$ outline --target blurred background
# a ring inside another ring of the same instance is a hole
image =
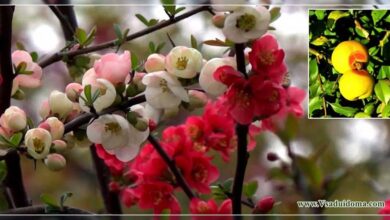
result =
[[[389,132],[390,124],[387,120],[309,120],[305,118],[300,120],[298,136],[291,144],[293,151],[300,155],[309,156],[317,153],[319,157],[318,162],[321,171],[325,177],[332,176],[342,173],[348,173],[338,184],[330,199],[345,199],[365,201],[390,199],[390,172],[388,168],[390,164]],[[67,168],[60,172],[51,172],[39,162],[35,171],[32,160],[23,159],[23,173],[28,194],[35,204],[40,203],[39,196],[44,193],[58,197],[64,192],[71,192],[75,195],[67,201],[67,205],[81,208],[94,212],[99,212],[104,208],[101,199],[88,148],[82,149],[71,150],[67,156],[68,164]],[[278,0],[270,3],[281,5],[282,16],[271,25],[277,29],[270,32],[278,38],[281,47],[286,51],[286,60],[293,85],[306,89],[308,76],[308,8],[347,8],[349,3],[354,8],[373,9],[374,4],[381,8],[390,8],[380,1],[320,0],[315,1],[316,6],[309,6],[314,1],[304,0],[298,1]],[[127,1],[110,1],[108,6],[106,1],[79,0],[75,9],[80,28],[89,30],[94,26],[98,27],[96,43],[115,39],[113,24],[118,24],[123,28],[130,28],[130,34],[146,27],[134,15],[140,13],[147,18],[168,19],[159,1],[151,0],[143,1],[143,5],[122,5]],[[27,50],[38,52],[40,59],[49,56],[64,47],[65,44],[59,22],[50,9],[39,1],[16,0],[12,3],[20,4],[15,11],[13,39],[15,43],[22,42]],[[274,213],[304,213],[309,211],[304,209],[298,210],[294,201],[301,199],[300,195],[293,192],[291,181],[279,179],[269,179],[269,171],[281,166],[281,162],[269,162],[266,158],[266,153],[275,152],[286,164],[290,163],[286,148],[275,134],[266,132],[258,136],[258,145],[251,155],[246,180],[259,180],[259,189],[255,196],[273,195],[281,204],[274,209]],[[123,48],[130,50],[141,59],[146,59],[148,42],[153,40],[156,44],[168,41],[166,33],[170,34],[174,42],[178,45],[190,46],[190,34],[194,35],[199,42],[216,38],[223,39],[222,31],[211,24],[211,17],[209,13],[201,13],[157,32],[127,43]],[[62,90],[71,80],[63,63],[59,62],[44,69],[43,86],[40,90],[28,90],[26,100],[13,102],[21,107],[36,121],[40,121],[37,110],[53,89]],[[220,180],[234,176],[234,159],[227,166],[216,156],[216,166],[222,167]],[[348,209],[340,208],[338,209],[326,209],[323,213],[346,213],[350,214],[367,213],[377,213],[378,209]],[[223,55],[224,48],[203,45],[202,52],[206,59]],[[187,214],[187,199],[181,196],[183,212]],[[166,53],[171,49],[167,42],[161,53]],[[141,212],[133,208],[126,213]],[[252,4],[265,3],[260,1],[248,1]],[[307,98],[303,104],[307,112]],[[180,0],[181,4],[191,2]],[[191,1],[192,5],[201,1]],[[186,6],[186,10],[196,6]]]

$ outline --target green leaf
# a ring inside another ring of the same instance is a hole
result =
[[[22,132],[18,132],[18,133],[13,134],[10,139],[11,144],[12,142],[13,147],[19,147],[20,144],[23,138],[23,134]]]
[[[186,7],[180,7],[176,9],[174,14],[176,15],[177,14],[186,9],[184,8]]]
[[[310,98],[309,105],[309,114],[311,115],[314,111],[319,110],[323,108],[323,101],[321,97],[317,96],[315,97],[311,99]]]
[[[131,63],[132,67],[136,67],[139,66],[139,60],[135,53],[131,52]]]
[[[92,89],[91,85],[86,85],[84,88],[85,99],[86,98],[88,104],[91,105],[93,103],[92,100]],[[82,97],[81,95],[80,97]]]
[[[387,11],[388,10],[372,10],[371,13],[372,18],[374,23],[375,26],[377,22],[378,22],[386,15]]]
[[[16,42],[16,47],[18,50],[22,50],[26,51],[24,44],[20,42]]]
[[[375,103],[369,103],[365,105],[364,108],[364,113],[369,114],[367,115],[371,115],[373,112],[375,108]]]
[[[209,187],[211,188],[212,195],[215,200],[224,200],[228,198],[227,196],[219,186],[213,186]]]
[[[34,52],[30,52],[30,56],[32,57],[33,62],[37,62],[38,61],[38,57],[39,57],[37,52],[33,51]]]
[[[326,178],[327,182],[326,180],[324,185],[325,193],[325,198],[323,199],[329,198],[336,190],[340,185],[341,183],[345,178],[348,174],[347,170],[343,169],[338,169],[340,170],[337,170],[328,176]]]
[[[148,46],[151,53],[155,53],[156,49],[156,47],[154,43],[154,42],[151,41],[151,43],[150,41]]]
[[[163,5],[164,9],[167,13],[169,17],[174,16],[176,11],[175,0],[161,0],[161,2]]]
[[[370,56],[376,55],[379,51],[379,48],[376,46],[369,48],[368,52]]]
[[[317,189],[321,187],[323,179],[323,176],[322,171],[316,163],[316,162],[307,158],[305,158],[301,156],[295,155],[295,160],[299,169],[309,181],[310,185],[314,188]]]
[[[227,44],[228,43],[217,38],[214,40],[207,40],[203,42],[203,43],[207,45],[214,46],[227,47],[231,45]]]
[[[57,203],[56,199],[55,199],[51,196],[47,194],[41,194],[40,196],[40,200],[45,204],[51,207],[59,208],[59,205]]]
[[[0,135],[0,143],[3,145],[7,145],[11,147],[13,147],[13,144],[12,143],[7,137]]]
[[[119,41],[120,42],[122,42],[123,38],[123,35],[120,27],[119,24],[115,24],[113,25],[115,34]]]
[[[271,9],[270,12],[271,16],[271,20],[270,23],[271,23],[277,20],[281,15],[281,8],[279,7],[275,7]]]
[[[243,189],[244,195],[249,198],[251,198],[256,192],[258,188],[258,182],[256,181],[251,181],[253,182],[246,183],[244,184]]]
[[[229,178],[227,179],[220,185],[225,192],[231,192],[232,190],[234,179],[235,178]]]
[[[350,16],[350,13],[346,11],[341,11],[335,10],[337,11],[331,11],[329,15],[328,16],[328,21],[327,25],[330,30],[333,30],[338,19],[339,20],[341,18]]]
[[[147,26],[149,26],[149,22],[144,16],[140,14],[136,14],[135,16],[144,24]]]
[[[160,52],[163,48],[165,46],[165,42],[161,42],[163,43],[160,43],[157,47],[155,52],[157,53],[161,53]]]
[[[88,68],[89,67],[90,59],[88,56],[84,56],[80,55],[79,57],[78,55],[75,59],[75,65],[79,67],[86,68]]]
[[[319,72],[318,67],[318,63],[317,65],[316,59],[311,59],[309,63],[309,73],[310,81],[312,82],[317,81],[318,74]]]
[[[192,34],[191,37],[191,47],[195,49],[198,49],[198,44],[196,39]]]
[[[381,68],[379,70],[378,77],[376,78],[381,79],[390,79],[390,66],[381,66]]]
[[[325,37],[325,36],[321,36],[317,38],[311,42],[311,44],[317,46],[321,46],[328,43],[328,38]]]
[[[323,20],[325,18],[326,14],[325,12],[327,11],[324,10],[315,10],[315,14],[318,20]]]
[[[97,29],[96,30],[96,26],[94,26],[90,31],[88,34],[87,39],[84,41],[83,46],[87,46],[91,44],[95,38]]]
[[[5,179],[7,175],[7,167],[5,163],[5,161],[0,161],[0,183],[2,183]]]
[[[388,102],[390,99],[390,80],[379,80],[376,84],[374,88],[375,94],[379,100],[385,103],[386,104],[388,104]]]
[[[75,32],[75,36],[76,40],[80,45],[84,45],[84,44],[87,40],[88,39],[86,31],[80,28],[77,28]]]
[[[344,116],[349,117],[353,117],[358,110],[357,108],[348,107],[342,106],[338,103],[329,103],[333,110],[337,113]]]
[[[370,34],[369,33],[366,29],[363,28],[357,20],[355,20],[355,30],[357,34],[361,37],[366,38],[364,39],[368,39]]]

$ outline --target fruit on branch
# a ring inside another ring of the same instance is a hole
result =
[[[344,41],[337,45],[332,54],[331,59],[332,64],[336,71],[343,74],[352,70],[358,70],[362,69],[362,65],[368,61],[369,56],[367,51],[364,45],[357,41],[351,40],[349,41]]]
[[[371,96],[373,89],[374,84],[374,80],[370,74],[365,70],[352,70],[345,72],[341,77],[339,83],[339,87],[341,95],[346,99],[350,101],[354,101],[354,100],[367,98],[367,97]]]

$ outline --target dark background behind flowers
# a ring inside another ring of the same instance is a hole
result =
[[[331,177],[348,173],[337,185],[331,199],[372,200],[383,200],[390,196],[388,192],[390,179],[388,168],[390,163],[388,156],[389,151],[388,122],[379,120],[313,120],[301,119],[297,138],[292,143],[293,151],[305,156],[318,154],[317,166],[314,175],[323,177],[324,182]],[[68,205],[96,212],[103,208],[88,149],[73,149],[67,156],[68,167],[60,172],[51,172],[38,162],[36,171],[32,161],[23,159],[23,173],[27,190],[34,203],[40,203],[39,194],[46,193],[58,197],[65,191],[73,192],[74,196],[67,201]],[[269,152],[276,152],[284,161],[289,162],[285,147],[276,135],[268,132],[257,137],[257,147],[251,154],[247,175],[247,180],[255,179],[259,181],[259,189],[255,196],[274,195],[276,200],[283,202],[274,209],[274,213],[300,213],[308,210],[298,210],[295,201],[301,200],[300,196],[292,191],[291,181],[279,173],[280,162],[268,162],[265,155]],[[286,51],[286,60],[293,84],[307,89],[308,71],[307,59],[308,43],[308,7],[290,5],[282,7],[282,17],[272,24],[277,30],[272,32],[277,38],[281,47]],[[14,42],[22,41],[28,51],[37,51],[41,58],[59,50],[64,44],[60,27],[51,11],[46,6],[21,6],[16,8],[14,24]],[[98,31],[98,42],[116,38],[111,25],[117,23],[133,32],[145,27],[134,15],[141,12],[145,17],[167,19],[160,5],[150,6],[76,6],[76,11],[80,26],[87,30],[96,24]],[[153,34],[129,43],[124,47],[135,53],[141,58],[145,58],[149,40],[159,43],[167,40],[165,35],[168,31],[177,45],[190,45],[190,33],[200,41],[223,37],[221,31],[212,26],[209,14],[200,14]],[[27,92],[28,98],[23,102],[13,102],[27,110],[29,115],[35,116],[34,120],[39,120],[37,110],[45,97],[54,89],[63,89],[70,79],[63,64],[58,63],[45,69],[43,87],[35,91]],[[234,174],[234,162],[226,164],[216,155],[214,162],[220,169],[221,174],[220,179],[225,180]],[[324,213],[377,213],[378,209],[327,209]],[[206,59],[221,55],[225,49],[205,45],[202,50]],[[187,198],[179,195],[184,213],[188,213],[187,208]],[[141,212],[137,207],[125,212],[129,213]],[[166,53],[171,48],[167,43],[162,52]],[[332,3],[350,3],[353,1],[332,1]],[[178,120],[169,122],[174,124],[183,122]],[[327,1],[317,1],[322,4]],[[286,0],[285,3],[293,4]]]

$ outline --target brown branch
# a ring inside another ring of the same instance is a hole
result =
[[[249,154],[247,150],[248,140],[247,142],[247,137],[249,129],[249,125],[244,125],[238,124],[236,125],[237,145],[237,159],[236,168],[233,185],[232,196],[232,202],[233,214],[237,214],[236,218],[241,219],[241,216],[238,216],[242,213],[241,206],[242,199],[241,199],[245,174],[246,169],[249,157]],[[244,50],[246,45],[242,44],[236,44],[235,48],[237,67],[240,72],[247,78],[248,77],[246,72]]]
[[[10,106],[12,85],[14,77],[11,54],[12,36],[12,23],[14,8],[14,6],[2,6],[0,9],[0,75],[2,83],[0,86],[0,115]],[[7,175],[4,184],[6,188],[8,188],[12,197],[13,204],[9,204],[10,209],[14,206],[19,207],[28,206],[29,204],[23,182],[23,179],[20,164],[20,158],[17,152],[15,151],[6,155],[5,160],[7,168]]]
[[[189,11],[171,19],[164,21],[135,33],[130,35],[126,37],[125,41],[130,41],[138,38],[161,29],[176,23],[193,15],[203,11],[208,11],[210,6],[204,5]],[[61,52],[54,54],[46,59],[41,61],[39,65],[43,68],[53,63],[61,60],[65,57],[69,58],[69,59],[79,55],[85,54],[96,51],[116,46],[116,40],[110,41],[93,46],[88,47],[73,51]]]
[[[12,215],[19,214],[23,215],[32,214],[50,214],[46,212],[46,206],[42,205],[38,205],[36,206],[32,206],[19,208],[7,210],[8,211],[1,212],[1,215]],[[61,214],[68,214],[87,215],[94,215],[93,213],[83,210],[75,208],[65,206],[62,212],[58,213]]]
[[[101,160],[98,156],[96,151],[96,147],[93,145],[91,145],[90,148],[91,153],[95,168],[100,188],[101,193],[103,198],[104,205],[108,214],[121,214],[122,212],[120,201],[118,195],[119,194],[115,192],[111,192],[108,187],[109,182],[110,178],[110,173],[108,169],[103,160]]]
[[[151,135],[149,135],[148,140],[153,146],[154,148],[166,163],[173,174],[174,175],[178,185],[181,187],[189,199],[195,198],[196,197],[178,169],[174,162],[165,151],[156,138],[155,138]]]

